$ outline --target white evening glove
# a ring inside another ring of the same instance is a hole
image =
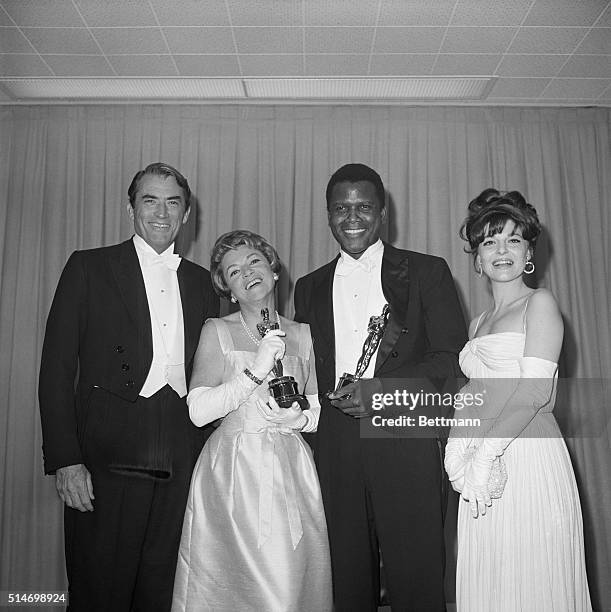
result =
[[[464,484],[464,476],[465,470],[468,464],[468,460],[466,454],[467,448],[469,444],[469,439],[462,437],[453,437],[451,434],[445,449],[444,466],[453,489],[459,493],[462,491]]]

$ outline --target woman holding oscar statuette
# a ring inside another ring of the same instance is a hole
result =
[[[187,401],[191,419],[198,427],[221,419],[220,425],[208,440],[194,469],[183,528],[174,588],[172,611],[269,611],[322,612],[331,610],[331,576],[327,532],[319,484],[310,448],[299,433],[316,431],[320,410],[311,337],[308,326],[285,319],[276,313],[274,291],[280,268],[277,252],[259,235],[238,229],[219,237],[212,251],[211,272],[215,291],[239,305],[239,311],[222,318],[208,320],[202,330]],[[270,395],[268,384],[280,375],[294,377],[298,395],[283,408]]]
[[[489,281],[494,301],[492,307],[475,318],[469,328],[470,339],[460,354],[460,365],[469,382],[470,391],[481,394],[482,405],[458,416],[475,416],[481,419],[477,430],[452,429],[446,450],[445,466],[454,489],[461,494],[458,519],[457,612],[515,612],[519,610],[543,612],[591,612],[584,553],[582,516],[576,483],[568,451],[552,412],[556,396],[557,364],[563,340],[563,321],[556,301],[549,289],[529,289],[522,276],[534,272],[533,253],[541,227],[535,210],[518,191],[504,193],[488,188],[469,204],[468,216],[461,229],[461,236],[469,242],[477,274]]]

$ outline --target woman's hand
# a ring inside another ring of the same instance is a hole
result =
[[[276,361],[282,359],[285,353],[286,347],[282,338],[287,334],[281,330],[269,330],[261,341],[251,371],[258,378],[265,379],[274,366]]]
[[[307,423],[307,418],[296,401],[287,409],[280,408],[274,398],[270,396],[267,403],[257,397],[257,406],[261,415],[269,422],[298,431],[300,431]]]

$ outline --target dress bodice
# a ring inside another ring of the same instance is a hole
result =
[[[459,361],[461,369],[468,378],[520,378],[519,358],[523,357],[525,340],[525,332],[497,332],[473,338],[466,343],[459,356]]]

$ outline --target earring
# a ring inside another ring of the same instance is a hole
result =
[[[273,277],[274,281],[278,281],[279,277],[279,275],[275,273],[274,272]]]
[[[483,269],[481,263],[479,263],[479,267],[476,262],[476,272],[479,278],[480,276],[480,279],[483,275]]]
[[[234,297],[236,296],[231,295],[230,301],[235,304],[236,303],[239,301]]]
[[[532,261],[528,260],[527,260],[524,267],[524,270],[523,270],[525,274],[532,274],[535,270],[535,266]]]

